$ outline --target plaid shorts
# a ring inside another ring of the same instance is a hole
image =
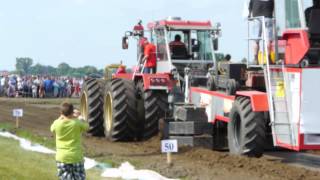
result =
[[[57,162],[58,176],[60,180],[85,180],[86,178],[85,170],[84,168],[84,164],[83,162],[71,164],[61,163],[62,162]]]

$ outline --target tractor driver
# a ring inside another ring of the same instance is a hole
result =
[[[181,41],[181,37],[178,33],[177,35],[175,35],[174,41],[170,42],[169,46],[172,54],[172,59],[187,59],[188,57],[187,49],[185,44],[182,42]]]
[[[144,44],[144,56],[143,60],[144,68],[143,73],[145,73],[150,74],[155,73],[156,67],[156,46],[150,42],[149,43],[148,39],[145,39]]]

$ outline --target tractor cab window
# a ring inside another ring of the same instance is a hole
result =
[[[156,43],[157,51],[157,60],[160,61],[164,61],[168,60],[167,51],[166,40],[164,30],[155,30],[155,34],[153,34],[153,38]]]
[[[195,60],[211,60],[213,59],[212,54],[212,39],[210,35],[210,31],[206,30],[189,30],[187,31],[170,31],[169,34],[169,42],[170,52],[172,59],[177,59],[186,60],[190,59]]]
[[[286,0],[282,1],[277,1],[276,8],[275,7],[277,22],[278,36],[282,36],[283,32],[287,29],[290,29],[301,28],[301,24],[302,25],[300,16],[299,11],[300,13],[299,6],[299,0]]]
[[[191,51],[190,53],[193,60],[211,60],[213,59],[212,54],[212,38],[210,34],[210,31],[206,30],[194,30],[190,32],[191,36]]]
[[[184,60],[189,59],[189,54],[188,50],[189,46],[189,32],[187,31],[169,31],[169,42],[170,54],[172,59],[179,59]]]
[[[197,41],[197,45],[193,45],[194,49],[193,50],[193,57],[194,59],[205,60],[211,60],[213,59],[212,52],[212,47],[213,47],[212,43],[212,39],[209,31],[197,31],[197,37],[195,40]],[[196,54],[196,52],[197,48],[195,47],[198,47],[198,58]]]
[[[305,28],[309,20],[306,16],[305,12],[307,8],[313,6],[313,0],[286,0],[282,1],[277,1],[276,8],[277,23],[278,35],[281,36],[283,32],[287,29],[290,29]]]
[[[286,5],[286,15],[285,13],[287,23],[286,26],[288,28],[301,28],[302,26],[302,24],[299,12],[299,0],[287,0],[285,1]]]
[[[188,38],[189,40],[188,35],[189,37],[188,33],[189,34],[188,32],[178,31],[169,31],[169,43],[172,42],[176,41],[175,40],[175,37],[178,36],[179,36],[182,38],[179,40],[187,46],[188,44]]]

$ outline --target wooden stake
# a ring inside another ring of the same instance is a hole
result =
[[[167,154],[167,164],[172,165],[172,155],[169,151]]]
[[[19,128],[19,119],[21,118],[17,117],[16,118],[16,128]]]

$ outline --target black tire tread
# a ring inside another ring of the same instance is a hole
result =
[[[231,113],[238,113],[240,116],[242,127],[240,134],[241,134],[240,147],[239,146],[240,152],[238,153],[251,157],[261,157],[263,154],[265,146],[266,138],[266,128],[263,113],[259,112],[253,112],[251,105],[251,103],[249,99],[245,97],[238,97],[235,101]],[[229,128],[228,131],[232,129],[233,128]]]
[[[113,126],[108,138],[112,141],[131,141],[135,139],[138,128],[138,123],[136,105],[136,100],[133,82],[125,79],[113,79],[107,84],[105,89],[107,93],[111,93],[113,102]],[[106,131],[105,134],[109,134]]]
[[[91,78],[85,81],[83,85],[83,91],[85,91],[87,95],[88,111],[87,121],[89,125],[88,133],[93,136],[102,136],[104,135],[103,126],[103,111],[102,106],[103,108],[103,102],[101,93],[101,89],[98,83],[97,79]],[[83,94],[85,92],[82,92],[82,96]]]

